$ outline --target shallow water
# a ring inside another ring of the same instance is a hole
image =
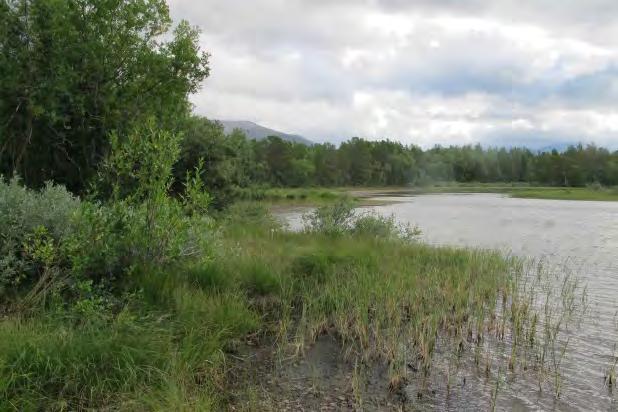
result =
[[[566,270],[574,272],[587,285],[590,308],[586,320],[579,329],[573,331],[563,368],[563,387],[559,401],[554,400],[552,391],[539,392],[536,380],[527,381],[525,377],[505,377],[507,383],[498,393],[497,410],[613,410],[618,410],[616,395],[605,385],[604,376],[614,359],[614,344],[618,342],[617,312],[618,290],[618,202],[572,201],[511,198],[501,194],[439,194],[379,199],[393,201],[387,205],[361,208],[387,215],[393,215],[400,221],[415,224],[423,231],[423,240],[431,244],[463,246],[497,249],[506,253],[536,259],[543,259],[554,265],[563,265]],[[489,406],[491,391],[494,384],[473,371],[462,368],[451,377],[454,383],[447,393],[439,376],[433,376],[428,393],[432,395],[413,402],[414,408],[448,410],[485,410]],[[302,211],[294,210],[282,214],[293,227],[299,225]],[[413,396],[417,391],[418,382],[411,382],[408,392]]]

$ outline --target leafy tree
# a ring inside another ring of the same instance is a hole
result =
[[[472,182],[525,182],[534,184],[580,186],[595,183],[609,186],[618,184],[618,153],[591,146],[574,146],[563,152],[534,153],[524,148],[483,148],[479,145],[473,146],[435,147],[425,151],[417,147],[389,141],[371,141],[355,138],[336,147],[331,143],[307,145],[287,141],[274,136],[258,141],[250,140],[239,129],[226,136],[220,123],[194,116],[180,123],[185,136],[181,142],[181,155],[174,167],[175,183],[172,191],[182,196],[185,189],[181,183],[187,174],[202,166],[204,172],[200,176],[201,184],[213,195],[212,206],[222,208],[231,202],[242,187],[271,185],[283,186],[390,185],[421,185],[447,181]]]
[[[40,186],[48,179],[64,184],[73,191],[82,191],[109,148],[107,136],[113,130],[122,135],[147,119],[155,116],[160,126],[170,129],[177,128],[177,121],[189,112],[188,94],[196,91],[200,83],[208,74],[208,55],[198,49],[198,31],[183,21],[171,32],[171,21],[165,0],[5,0],[0,3],[0,173],[6,175],[19,174],[27,185]]]
[[[184,179],[186,174],[190,173],[198,167],[203,166],[203,172],[201,176],[204,185],[213,196],[213,207],[220,208],[224,206],[232,199],[235,187],[246,185],[248,169],[251,165],[246,163],[250,158],[251,151],[247,141],[244,137],[237,134],[225,135],[221,124],[199,117],[194,116],[188,119],[183,127],[184,137],[181,143],[181,155],[174,169],[177,184],[174,191],[180,192],[184,189],[180,184]]]
[[[332,144],[326,143],[322,145],[316,145],[313,150],[313,158],[315,178],[315,183],[322,186],[333,186],[341,184],[342,180],[342,175],[338,163],[338,155],[337,148]]]

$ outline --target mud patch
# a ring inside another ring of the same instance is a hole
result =
[[[304,356],[281,360],[267,354],[273,352],[263,348],[254,351],[253,355],[244,362],[244,379],[238,380],[246,383],[246,387],[237,389],[238,396],[233,403],[231,410],[300,411],[404,411],[404,403],[400,394],[390,392],[388,386],[388,369],[386,365],[373,365],[366,367],[355,364],[343,356],[340,345],[334,336],[324,335],[317,339]]]

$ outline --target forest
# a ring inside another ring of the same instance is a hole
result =
[[[259,141],[248,141],[239,129],[227,137],[218,123],[194,116],[185,130],[180,170],[185,170],[195,165],[198,157],[204,158],[206,170],[210,171],[212,177],[219,176],[223,185],[267,185],[289,187],[318,186],[422,186],[440,182],[523,183],[550,186],[583,186],[591,184],[610,186],[618,184],[618,153],[592,145],[574,145],[563,151],[536,152],[525,148],[485,148],[478,144],[446,147],[436,146],[427,150],[389,140],[372,141],[355,137],[336,146],[330,143],[307,145],[283,140],[275,136]],[[235,176],[226,175],[225,170],[234,170]]]

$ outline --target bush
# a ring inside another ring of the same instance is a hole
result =
[[[199,215],[190,216],[185,214],[182,204],[174,199],[163,198],[151,205],[130,203],[125,201],[119,201],[105,205],[90,203],[84,203],[77,216],[79,229],[68,241],[67,248],[75,274],[97,280],[115,281],[133,267],[142,266],[162,266],[169,265],[183,258],[198,258],[208,252],[209,235],[212,231],[212,222],[209,218]]]
[[[350,232],[355,218],[354,207],[350,201],[346,200],[332,204],[320,207],[316,209],[312,212],[304,215],[303,219],[306,231],[321,233],[331,236],[335,236]]]
[[[0,297],[6,297],[9,291],[13,292],[35,282],[46,264],[58,263],[56,257],[49,254],[57,252],[58,245],[74,234],[76,227],[74,218],[80,207],[80,201],[61,186],[56,186],[48,182],[40,191],[30,190],[21,186],[18,178],[13,178],[9,183],[0,178]]]
[[[62,187],[49,184],[39,192],[21,187],[17,179],[0,184],[0,297],[6,298],[10,290],[13,300],[21,300],[20,306],[31,306],[45,296],[60,283],[69,287],[63,298],[79,298],[80,288],[87,281],[121,290],[125,285],[123,278],[136,267],[164,267],[185,258],[198,258],[208,253],[209,236],[212,232],[212,220],[205,214],[210,198],[203,188],[199,168],[187,175],[183,197],[175,198],[169,194],[172,181],[171,169],[176,159],[179,141],[176,135],[155,128],[151,122],[122,138],[113,134],[111,140],[111,152],[100,173],[96,193],[110,197],[107,202],[81,201],[70,194]]]
[[[384,216],[374,213],[367,213],[357,218],[354,222],[351,229],[351,233],[355,235],[372,237],[384,239],[389,239],[393,240],[397,239],[405,241],[414,241],[418,239],[421,233],[417,227],[410,224],[397,223],[393,215],[389,216]]]
[[[305,230],[309,232],[322,233],[329,236],[339,236],[345,234],[359,236],[368,236],[383,239],[394,239],[406,241],[412,241],[417,240],[421,233],[418,228],[409,224],[398,224],[393,216],[384,217],[376,213],[371,213],[359,214],[355,213],[352,203],[348,201],[342,201],[335,204],[321,207],[303,216],[303,220],[305,224]]]

